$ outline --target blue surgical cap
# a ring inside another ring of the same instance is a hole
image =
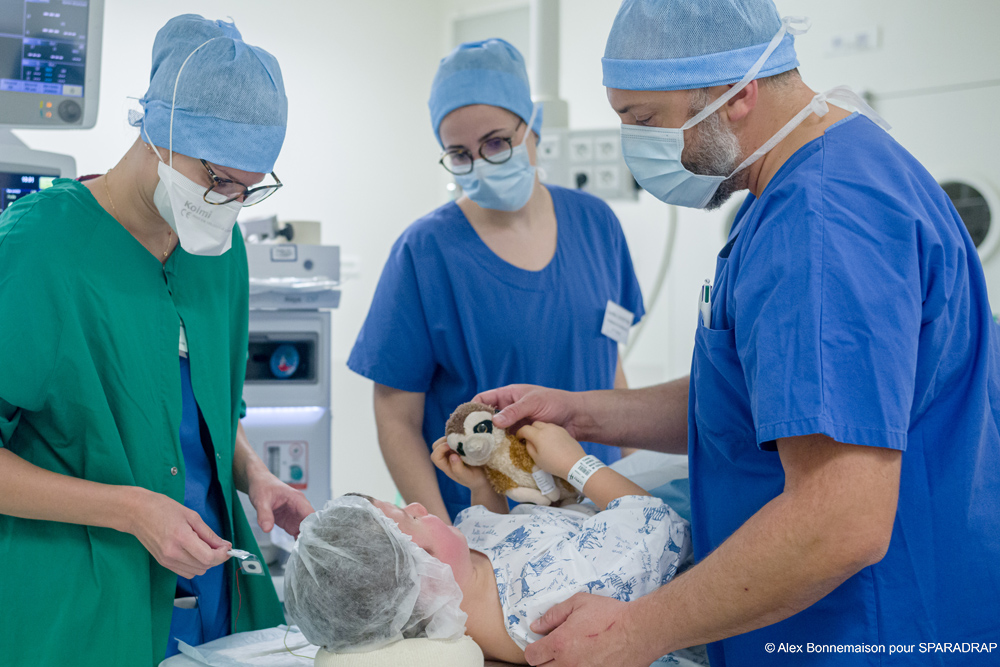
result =
[[[287,121],[287,102],[278,61],[264,49],[246,44],[233,23],[209,20],[197,15],[188,14],[174,17],[158,32],[154,42],[149,89],[140,101],[144,108],[144,116],[132,124],[142,124],[143,135],[156,146],[170,146],[170,121],[176,81],[176,103],[173,120],[172,151],[222,166],[252,172],[267,173],[272,171],[284,139]]]
[[[773,0],[624,0],[613,23],[603,59],[603,83],[606,87],[627,90],[682,90],[731,84],[740,81],[762,55],[782,24]],[[786,33],[779,45],[763,65],[756,78],[769,77],[798,67],[792,35]]]
[[[490,39],[482,41],[465,43],[460,45],[441,61],[432,85],[429,103],[433,129],[440,143],[440,125],[445,116],[456,109],[469,105],[482,104],[500,107],[512,112],[526,122],[531,118],[533,107],[528,78],[523,57],[513,45],[501,39]],[[542,110],[538,109],[532,128],[539,137],[542,124]]]

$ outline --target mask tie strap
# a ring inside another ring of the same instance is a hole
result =
[[[891,125],[877,112],[858,94],[848,86],[838,86],[826,92],[827,99],[838,101],[843,101],[856,107],[861,114],[867,117],[882,128],[887,131],[891,130]]]
[[[755,78],[767,60],[780,44],[786,32],[793,35],[800,35],[805,33],[811,26],[809,19],[804,17],[795,17],[789,16],[782,19],[781,26],[768,45],[763,53],[741,80],[680,127],[681,130],[686,130],[703,120],[722,106],[738,93]]]
[[[809,104],[801,110],[790,120],[772,137],[746,159],[729,175],[730,177],[743,170],[772,149],[785,138],[810,115],[814,113],[820,117],[825,116],[829,109],[826,103],[826,93],[820,93],[813,97]]]
[[[882,128],[888,131],[892,127],[866,103],[860,96],[847,86],[839,86],[814,96],[808,105],[799,112],[779,130],[776,134],[738,166],[732,173],[730,177],[747,167],[776,146],[810,115],[814,113],[821,118],[829,112],[828,99],[844,101],[857,106],[862,114],[868,117]]]

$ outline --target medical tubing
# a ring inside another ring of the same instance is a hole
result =
[[[288,645],[287,642],[287,637],[289,633],[291,626],[290,624],[286,624],[286,630],[285,634],[283,638],[283,643],[286,651],[293,656],[302,658],[308,660],[315,660],[315,658],[311,658],[310,656],[294,653]]]
[[[650,295],[644,316],[636,326],[623,352],[623,360],[627,360],[634,349],[638,340],[658,302],[659,297],[672,261],[672,257],[678,224],[678,208],[672,205],[668,205],[667,233],[663,253]]]
[[[233,622],[234,630],[237,626],[242,605],[242,597],[239,585],[239,567],[234,568],[234,577],[238,594],[238,606],[236,616]]]

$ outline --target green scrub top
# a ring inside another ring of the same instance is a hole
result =
[[[184,503],[185,471],[179,433],[182,405],[178,348],[180,318],[186,326],[193,390],[213,442],[219,479],[226,505],[224,538],[261,556],[237,496],[232,471],[236,428],[241,414],[248,339],[248,268],[242,236],[235,232],[231,250],[218,257],[194,256],[178,247],[164,266],[96,202],[88,189],[76,181],[60,179],[50,188],[14,202],[0,218],[0,444],[36,467],[105,484],[140,486]],[[134,536],[111,529],[0,516],[0,607],[5,615],[0,627],[0,660],[13,665],[157,665],[165,655],[177,575],[159,565]],[[223,566],[230,569],[233,632],[274,626],[285,621],[270,577],[236,575],[235,558]]]

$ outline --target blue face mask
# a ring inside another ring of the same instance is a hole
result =
[[[536,168],[530,164],[526,147],[523,143],[514,149],[510,159],[500,164],[493,164],[481,159],[476,159],[473,164],[473,171],[468,174],[454,176],[455,181],[472,201],[484,208],[503,211],[516,211],[525,206],[531,197],[535,185]]]
[[[454,180],[471,200],[483,208],[504,211],[515,211],[524,207],[528,202],[534,190],[537,168],[530,164],[526,143],[538,108],[534,107],[530,118],[527,123],[525,134],[520,144],[514,148],[510,158],[501,164],[494,164],[482,159],[474,159],[472,172],[464,175],[454,175]]]
[[[710,201],[721,183],[751,164],[774,146],[804,120],[806,115],[796,116],[794,125],[789,124],[727,176],[716,176],[692,173],[681,163],[684,144],[684,131],[699,123],[720,108],[753,80],[771,54],[779,45],[786,32],[801,34],[808,28],[808,24],[801,28],[792,26],[793,23],[803,23],[805,19],[785,18],[779,30],[763,53],[740,82],[736,84],[679,128],[665,128],[622,124],[621,145],[625,162],[639,185],[665,203],[692,208],[704,208]]]
[[[642,126],[622,125],[622,149],[626,163],[639,185],[665,203],[692,208],[704,208],[711,200],[720,184],[757,160],[773,148],[810,115],[825,116],[829,109],[826,100],[837,100],[854,106],[864,115],[888,131],[891,127],[860,96],[848,87],[840,86],[817,95],[795,116],[761,147],[745,160],[728,176],[713,176],[691,173],[680,163],[683,146],[683,130]]]

